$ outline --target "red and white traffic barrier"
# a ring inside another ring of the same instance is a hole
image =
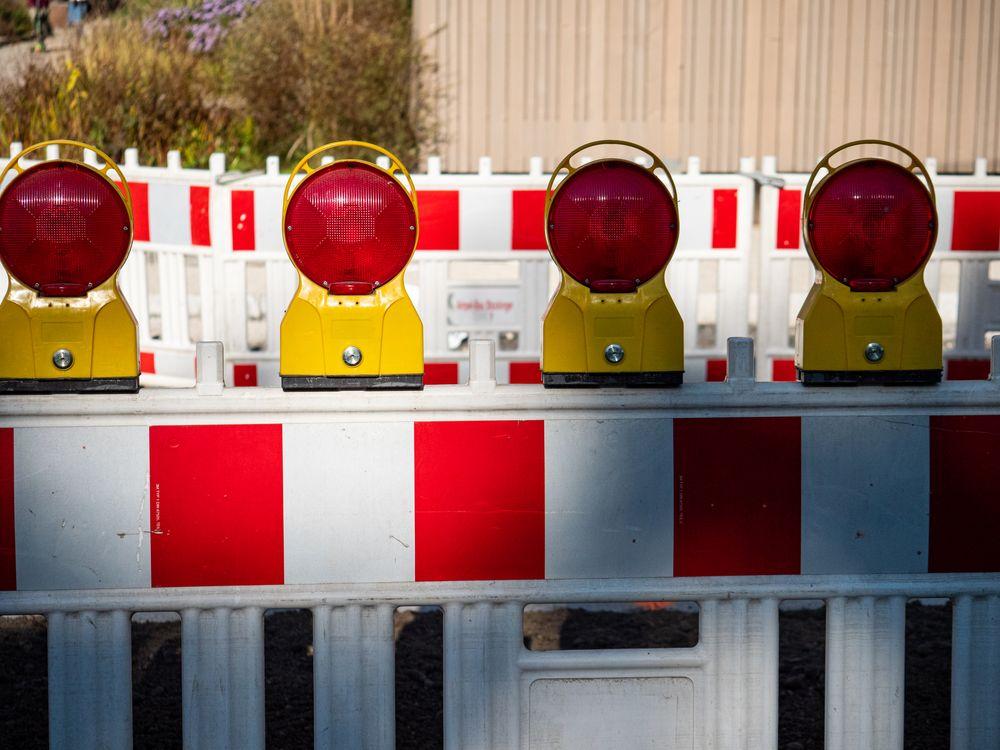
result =
[[[0,400],[0,589],[0,614],[45,614],[48,628],[49,736],[54,747],[130,747],[130,616],[135,611],[180,611],[182,619],[184,745],[264,747],[264,611],[275,607],[312,610],[317,747],[393,745],[394,607],[435,604],[444,607],[444,735],[448,747],[529,747],[546,742],[582,749],[671,743],[697,749],[777,745],[779,602],[789,598],[826,602],[826,747],[901,747],[904,734],[905,616],[908,597],[947,597],[953,599],[951,747],[967,750],[996,746],[1000,735],[993,704],[1000,673],[996,645],[1000,627],[1000,519],[992,467],[1000,450],[1000,381],[951,383],[929,388],[823,389],[754,381],[751,341],[732,341],[727,383],[693,384],[671,392],[546,391],[540,386],[496,386],[487,342],[474,342],[469,386],[430,387],[419,393],[285,393],[277,389],[222,389],[222,351],[200,345],[198,387],[109,396],[12,396]],[[652,601],[696,601],[699,643],[691,648],[534,652],[524,649],[524,604]],[[1000,371],[1000,338],[993,353],[994,372]]]
[[[867,574],[1000,571],[1000,555],[992,541],[1000,531],[992,457],[1000,451],[1000,405],[995,382],[921,389],[815,389],[731,379],[729,384],[698,384],[669,394],[546,393],[540,386],[499,388],[477,375],[469,388],[430,388],[418,394],[286,394],[275,389],[217,395],[155,391],[119,398],[5,398],[2,409],[0,535],[9,549],[0,577],[7,587],[28,590],[270,584],[731,575]]]
[[[1000,330],[1000,175],[987,173],[986,159],[977,159],[973,175],[937,175],[935,158],[924,160],[936,191],[939,228],[935,250],[925,270],[925,281],[942,314],[945,336],[945,377],[949,379],[985,379],[989,373],[988,339]],[[793,335],[795,318],[815,275],[800,234],[803,191],[809,174],[778,173],[773,157],[763,162],[765,180],[760,193],[760,274],[758,338],[761,348],[758,377],[778,380],[795,379]]]

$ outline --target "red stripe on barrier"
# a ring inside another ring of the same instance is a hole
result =
[[[511,362],[509,366],[509,383],[514,384],[538,384],[542,382],[540,366],[540,362]]]
[[[1000,191],[956,191],[954,197],[953,227],[951,245],[952,251],[1000,251]]]
[[[930,538],[928,571],[933,573],[968,572],[1000,572],[1000,508],[996,468],[1000,461],[1000,416],[932,416],[930,422]]]
[[[159,426],[150,427],[150,477],[151,569],[153,586],[262,585],[283,583],[283,511],[282,428],[280,424],[259,425]]]
[[[737,189],[713,189],[713,198],[712,249],[732,249],[736,247],[737,220]]]
[[[708,359],[706,362],[706,382],[721,382],[725,380],[727,373],[727,359]]]
[[[951,380],[985,380],[989,379],[990,371],[990,359],[969,359],[951,359],[946,361],[946,379]]]
[[[211,246],[211,239],[209,213],[210,188],[206,186],[191,186],[189,195],[190,211],[191,243],[195,246]]]
[[[258,384],[258,378],[257,365],[253,364],[234,364],[234,377],[233,379],[234,387],[256,387]]]
[[[795,366],[794,359],[776,359],[772,361],[772,381],[777,382],[793,382],[797,380],[797,376]]]
[[[544,577],[545,504],[544,499],[544,430],[542,420],[528,421],[416,422],[414,428],[415,484],[415,571],[417,580],[472,580],[539,579]]]
[[[255,251],[255,232],[254,195],[253,191],[245,190],[233,190],[231,195],[232,229],[233,251]]]
[[[773,418],[687,418],[674,420],[674,475],[675,497],[674,574],[678,576],[779,574],[800,573],[801,426],[798,417]],[[727,470],[720,471],[722,461]]]
[[[140,352],[139,359],[141,373],[154,374],[156,373],[155,360],[155,353],[151,352]]]
[[[422,190],[417,192],[420,218],[420,226],[417,250],[459,250],[459,190]]]
[[[129,182],[128,186],[131,197],[133,225],[133,240],[138,241],[150,241],[150,228],[148,198],[148,184],[138,182]],[[121,188],[121,182],[115,183]]]
[[[14,483],[13,428],[0,428],[0,590],[16,590]]]
[[[512,236],[512,250],[546,250],[547,246],[544,223],[545,190],[512,190],[512,215],[513,219]]]
[[[800,247],[801,205],[801,191],[797,189],[780,189],[778,196],[776,239],[776,249],[786,249],[795,250]]]
[[[424,385],[447,385],[458,384],[459,380],[459,364],[455,362],[453,363],[425,363],[424,368]]]

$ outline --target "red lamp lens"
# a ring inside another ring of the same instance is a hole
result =
[[[548,216],[547,234],[552,252],[559,265],[574,279],[596,292],[632,292],[659,272],[671,257],[678,239],[678,219],[674,203],[664,184],[648,170],[634,163],[622,160],[606,160],[584,165],[566,179],[553,196]]]
[[[818,188],[809,211],[807,229],[811,248],[821,266],[833,277],[857,291],[886,291],[915,274],[932,251],[935,232],[936,211],[928,191],[914,174],[901,166],[881,159],[865,159],[848,164],[829,176]]]
[[[286,211],[285,239],[293,262],[313,282],[327,287],[333,294],[357,295],[370,293],[402,272],[414,250],[416,217],[410,198],[398,181],[374,166],[359,162],[336,162],[309,175],[292,195]]]
[[[51,161],[29,168],[13,179],[0,196],[0,257],[12,275],[23,284],[36,290],[43,296],[82,296],[111,277],[125,258],[131,243],[130,221],[125,201],[115,187],[100,174],[86,166],[69,162]]]

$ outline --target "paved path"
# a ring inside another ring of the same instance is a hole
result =
[[[34,41],[9,43],[0,46],[0,77],[5,78],[17,76],[26,63],[37,55],[33,51]],[[50,37],[46,42],[47,51],[37,57],[48,62],[57,62],[65,56],[72,33],[65,28],[55,29],[54,36]]]

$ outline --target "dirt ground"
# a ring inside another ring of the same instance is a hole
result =
[[[566,609],[526,613],[525,645],[536,650],[641,647],[687,647],[697,643],[697,613],[668,609],[621,612]],[[267,747],[276,750],[310,748],[313,737],[311,615],[305,611],[270,612],[265,621],[265,658]],[[910,604],[907,608],[905,713],[907,750],[930,750],[948,746],[951,607]],[[442,616],[439,610],[397,613],[396,705],[397,749],[442,748]],[[780,616],[779,671],[779,747],[785,750],[823,748],[823,723],[825,613],[824,609],[783,611]],[[47,748],[45,623],[43,618],[0,618],[0,748]],[[145,622],[133,624],[133,719],[135,749],[181,748],[180,622],[156,623]]]

